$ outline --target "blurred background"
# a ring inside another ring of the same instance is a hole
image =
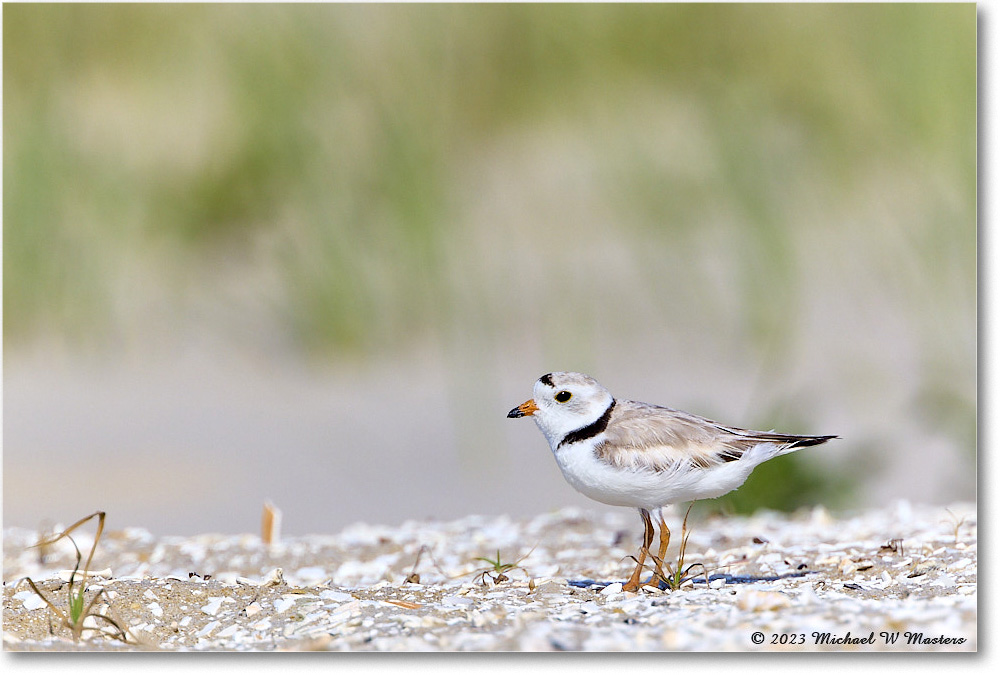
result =
[[[284,510],[284,533],[334,532],[354,521],[387,523],[479,513],[524,516],[567,505],[603,510],[565,484],[536,425],[505,417],[544,372],[587,371],[620,397],[670,405],[738,426],[843,437],[759,467],[743,489],[701,508],[731,512],[809,506],[854,510],[900,498],[933,503],[975,499],[977,426],[976,7],[972,5],[494,5],[402,6],[6,5],[3,9],[3,525],[71,522],[101,507],[111,528],[140,525],[160,534],[257,531],[265,498]]]

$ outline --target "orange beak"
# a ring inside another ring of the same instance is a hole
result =
[[[517,418],[527,416],[531,416],[539,409],[532,398],[528,400],[510,411],[507,416],[509,418]]]

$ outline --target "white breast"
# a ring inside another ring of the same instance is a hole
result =
[[[768,451],[747,453],[742,459],[722,464],[708,469],[681,464],[677,470],[665,472],[628,468],[616,468],[599,459],[593,450],[600,441],[600,436],[580,442],[566,445],[554,451],[555,458],[567,482],[579,492],[592,499],[609,505],[653,509],[672,504],[718,497],[731,491],[743,484],[755,466],[776,454]]]

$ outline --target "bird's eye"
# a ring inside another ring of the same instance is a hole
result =
[[[557,402],[564,403],[568,401],[572,398],[572,394],[568,391],[564,390],[557,393],[554,397]]]

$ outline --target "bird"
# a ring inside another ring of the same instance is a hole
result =
[[[834,435],[797,435],[751,430],[725,425],[697,415],[672,408],[615,397],[593,377],[577,372],[552,372],[541,376],[533,385],[533,397],[508,412],[507,418],[532,417],[545,437],[565,480],[581,494],[607,505],[637,508],[642,519],[644,532],[634,571],[622,590],[637,592],[647,554],[653,558],[657,571],[647,584],[666,580],[661,567],[671,536],[662,509],[673,504],[719,497],[741,486],[756,466],[772,458],[838,438]],[[654,517],[660,529],[658,556],[651,556]]]

